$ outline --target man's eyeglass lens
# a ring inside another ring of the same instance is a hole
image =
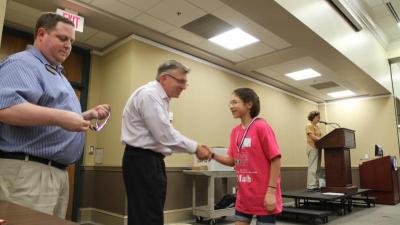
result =
[[[179,79],[169,74],[165,74],[169,77],[172,78],[178,83],[185,86],[188,86],[187,80],[185,80]]]

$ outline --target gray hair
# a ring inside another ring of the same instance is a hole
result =
[[[180,69],[182,70],[184,74],[186,74],[190,72],[190,69],[184,65],[175,60],[170,60],[166,61],[158,67],[158,71],[157,74],[156,79],[158,82],[161,75],[162,74],[167,71],[176,69]]]

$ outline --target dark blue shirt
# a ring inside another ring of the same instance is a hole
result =
[[[22,103],[29,103],[41,106],[60,109],[75,112],[81,114],[81,109],[79,101],[73,89],[68,81],[62,73],[63,68],[61,65],[52,67],[40,51],[32,46],[28,46],[26,50],[12,55],[0,63],[0,109],[4,109]],[[70,164],[76,162],[81,156],[83,149],[84,132],[71,132],[63,129],[57,126],[15,126],[3,123],[0,123],[0,150],[8,152],[20,152],[66,164]]]

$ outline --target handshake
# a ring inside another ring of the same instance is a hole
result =
[[[198,144],[197,148],[195,153],[198,159],[201,160],[211,160],[212,154],[212,153],[209,147],[205,146],[207,145]]]

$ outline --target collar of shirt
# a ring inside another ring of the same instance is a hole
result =
[[[161,99],[162,99],[168,102],[169,104],[170,99],[167,95],[164,89],[158,81],[152,81],[154,85],[157,90],[157,92]]]
[[[44,56],[38,49],[31,45],[27,45],[26,51],[27,50],[29,52],[40,61],[41,61],[42,64],[51,66],[53,68],[58,72],[56,73],[62,74],[63,69],[64,69],[62,65],[57,65],[55,66],[49,63],[47,59]]]

